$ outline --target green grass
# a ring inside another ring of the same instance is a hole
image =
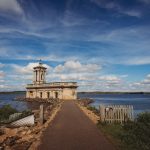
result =
[[[118,124],[110,124],[98,122],[97,125],[98,127],[104,134],[108,139],[110,141],[118,148],[116,149],[121,149],[122,145],[122,143],[120,137],[120,133],[124,132],[123,131],[123,129],[122,125]]]
[[[122,125],[118,123],[108,124],[110,123],[102,123],[99,121],[97,125],[100,129],[113,144],[120,150],[150,150],[150,112],[144,112],[146,113],[142,113],[137,116],[134,121],[129,121],[125,123]],[[99,115],[99,109],[98,111],[95,107],[88,105],[87,108],[88,109],[95,113],[97,115]]]
[[[21,112],[22,114],[17,117],[13,120],[9,120],[9,116],[15,113],[19,113],[17,110],[9,105],[4,105],[4,106],[0,108],[0,125],[6,123],[10,123],[11,121],[15,121],[15,120],[23,118],[32,114],[33,113],[29,110],[25,110]]]
[[[99,111],[96,107],[88,105],[87,108],[89,110],[90,110],[97,115],[99,115]]]
[[[100,128],[100,129],[112,143],[118,147],[118,149],[123,150],[150,150],[150,113],[146,112],[146,113],[139,114],[135,120],[136,121],[130,121],[124,124],[125,125],[115,124],[110,124],[98,122],[97,126]]]
[[[11,114],[17,113],[18,111],[10,106],[11,105],[4,105],[4,106],[0,108],[0,121],[7,120]]]

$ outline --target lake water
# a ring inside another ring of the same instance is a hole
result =
[[[86,93],[84,94],[78,94],[78,97],[81,98],[90,98],[94,100],[94,104],[93,102],[92,105],[98,108],[100,104],[111,105],[109,104],[127,105],[133,105],[135,111],[135,115],[141,112],[150,111],[150,94],[92,94]],[[23,110],[32,108],[34,105],[34,107],[38,107],[39,105],[36,106],[35,102],[32,106],[32,103],[22,102],[12,100],[16,97],[26,96],[25,95],[25,93],[12,93],[10,94],[6,93],[8,94],[4,93],[6,94],[0,94],[0,107],[1,107],[6,104],[10,104],[13,107],[21,111]]]
[[[9,93],[5,94],[0,94],[0,107],[2,107],[4,105],[8,104],[12,106],[12,107],[17,109],[18,111],[22,111],[28,109],[39,109],[39,105],[42,103],[32,102],[16,101],[14,101],[14,98],[19,97],[25,97],[25,93]],[[44,103],[44,107],[46,105],[48,105]]]
[[[83,98],[90,98],[94,100],[94,101],[95,102],[90,105],[97,107],[95,108],[99,108],[100,103],[101,104],[108,105],[133,105],[134,110],[134,114],[135,116],[139,113],[147,111],[150,111],[150,94],[95,94],[89,93],[91,94],[86,93],[84,94],[78,94],[78,97]]]

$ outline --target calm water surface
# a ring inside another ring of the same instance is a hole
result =
[[[134,109],[134,114],[136,115],[141,112],[150,111],[150,94],[90,94],[87,93],[83,94],[78,94],[78,97],[82,98],[85,97],[89,98],[94,99],[94,103],[91,104],[97,108],[99,108],[100,103],[101,104],[108,105],[116,104],[119,105],[133,105]]]
[[[150,94],[92,94],[86,93],[84,94],[78,94],[78,97],[81,98],[90,98],[94,99],[94,103],[92,105],[98,108],[100,104],[111,105],[109,104],[127,105],[133,105],[135,111],[135,115],[141,112],[148,111],[150,111]],[[20,102],[12,100],[16,97],[26,96],[25,95],[25,93],[11,93],[7,94],[9,93],[5,94],[0,94],[0,107],[1,107],[6,104],[9,104],[15,108],[22,111],[23,110],[32,108],[34,105],[34,107],[38,107],[40,105],[36,106],[35,102],[34,104],[26,102]]]
[[[12,107],[18,109],[16,110],[22,111],[28,109],[39,109],[39,105],[42,103],[33,102],[29,102],[17,101],[12,100],[17,97],[25,97],[25,93],[8,93],[6,94],[0,94],[0,107],[2,107],[4,105],[8,104],[12,106]],[[48,104],[44,103],[44,106]]]

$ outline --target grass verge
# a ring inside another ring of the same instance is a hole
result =
[[[98,122],[97,126],[116,147],[121,150],[150,150],[150,112],[144,112],[146,113],[142,113],[137,116],[134,121],[129,121],[123,124],[124,125],[113,123],[115,124],[110,124]]]

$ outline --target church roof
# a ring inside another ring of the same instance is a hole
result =
[[[43,68],[41,69],[46,69],[48,68],[44,67],[40,59],[38,66],[37,66],[32,69],[38,69]]]

